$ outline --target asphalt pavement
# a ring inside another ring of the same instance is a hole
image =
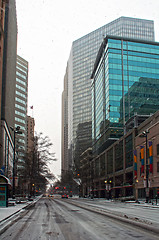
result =
[[[23,202],[16,204],[15,202],[15,205],[6,207],[1,207],[0,210],[0,224],[4,221],[9,218],[15,214],[16,214],[22,210],[25,209],[34,204],[42,197],[40,196],[33,198],[32,201],[21,201]],[[124,202],[136,206],[134,205],[138,206],[152,208],[159,208],[159,201],[156,206],[156,202],[154,200],[153,204],[151,203],[146,203],[142,200],[140,200],[139,203],[137,203],[133,201],[130,201]],[[94,200],[101,201],[112,201],[110,200],[100,199],[96,199]],[[84,198],[85,200],[88,198]]]
[[[21,214],[26,211],[23,211],[35,204],[41,197],[42,196],[39,196],[34,198],[33,197],[32,201],[24,201],[19,203],[15,203],[13,206],[3,207],[0,208],[0,234],[5,231],[5,229],[15,221],[19,218],[17,217],[24,214]],[[131,201],[125,202],[128,204],[130,204],[134,206],[151,208],[159,208],[159,204],[158,202],[157,206],[155,201],[152,203],[146,203],[142,200],[138,203]],[[102,202],[106,201],[110,201],[112,200],[100,199],[94,199],[97,201]]]

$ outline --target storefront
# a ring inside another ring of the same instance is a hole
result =
[[[11,186],[10,180],[6,177],[2,175],[0,175],[0,207],[8,207],[8,191]]]

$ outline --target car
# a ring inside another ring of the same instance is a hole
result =
[[[48,195],[49,198],[53,198],[55,196],[53,195]]]
[[[63,194],[62,193],[61,198],[68,198],[68,195],[67,194]]]

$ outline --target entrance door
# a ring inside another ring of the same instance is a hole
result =
[[[6,201],[7,203],[6,199],[6,195],[7,187],[4,185],[0,185],[0,207],[6,207]]]

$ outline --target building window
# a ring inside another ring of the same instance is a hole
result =
[[[159,155],[159,144],[157,144],[157,155]]]
[[[159,162],[157,162],[157,172],[159,172]]]
[[[113,173],[113,148],[111,148],[107,153],[107,174],[109,174]]]
[[[127,138],[126,136],[125,142],[126,146],[125,144],[125,148],[126,154],[125,152],[126,160],[126,168],[133,166],[133,145],[132,138],[132,134],[130,134]]]

